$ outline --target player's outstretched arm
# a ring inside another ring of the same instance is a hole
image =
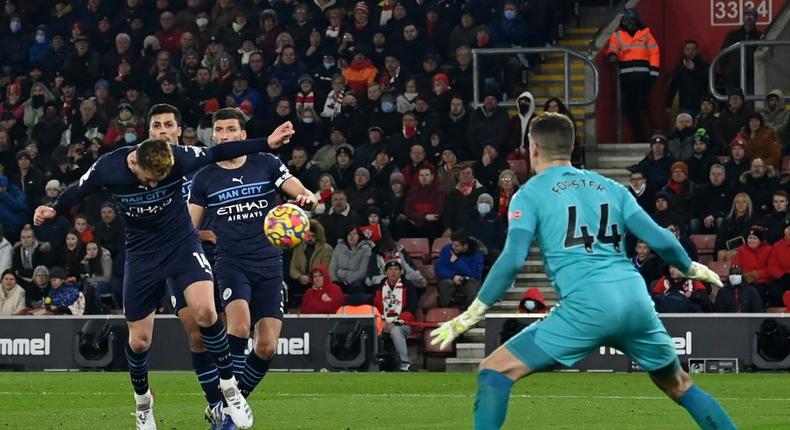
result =
[[[44,206],[39,206],[36,210],[34,216],[34,224],[39,225],[48,220],[55,218],[58,213],[67,213],[75,205],[85,197],[97,191],[103,185],[96,168],[104,161],[104,155],[87,170],[77,182],[65,190],[57,199],[52,208]]]
[[[298,178],[294,177],[291,177],[283,182],[281,188],[287,196],[291,198],[288,202],[309,210],[313,208],[317,203],[317,201],[314,194],[304,186]]]
[[[266,138],[249,139],[237,141],[230,141],[204,150],[186,149],[184,146],[184,152],[177,154],[177,164],[182,164],[183,174],[187,174],[197,170],[202,167],[214,162],[229,160],[245,155],[275,150],[288,143],[295,132],[292,123],[289,121],[280,125],[271,135]]]
[[[511,285],[513,281],[521,270],[527,257],[534,233],[528,230],[519,228],[511,228],[508,233],[504,248],[502,252],[490,270],[477,297],[466,311],[454,319],[443,324],[431,333],[433,345],[441,343],[440,348],[445,349],[460,335],[476,325],[484,316],[489,307],[499,300]]]

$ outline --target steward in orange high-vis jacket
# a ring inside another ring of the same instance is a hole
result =
[[[608,60],[613,63],[617,62],[619,66],[622,109],[626,116],[636,136],[637,141],[647,141],[647,134],[652,132],[652,122],[648,112],[650,93],[653,84],[658,77],[660,62],[659,48],[649,29],[640,20],[635,9],[626,9],[623,15],[619,29],[611,35],[607,52]]]

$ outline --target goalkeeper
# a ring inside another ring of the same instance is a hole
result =
[[[532,121],[529,134],[531,159],[537,174],[514,195],[509,208],[509,230],[504,250],[492,268],[477,297],[467,311],[433,331],[433,344],[440,343],[443,348],[483,318],[486,311],[503,295],[522,268],[532,242],[538,239],[547,274],[561,301],[545,319],[527,327],[490,355],[480,365],[474,419],[476,429],[499,429],[504,422],[511,389],[514,382],[534,372],[550,369],[558,364],[570,366],[601,345],[618,348],[638,363],[662,391],[687,410],[702,429],[735,429],[733,423],[715,399],[693,384],[688,374],[681,369],[672,340],[658,318],[642,278],[626,257],[622,245],[625,231],[631,232],[647,243],[669,264],[682,270],[687,278],[721,285],[719,277],[703,265],[691,261],[674,236],[654,223],[624,187],[596,173],[573,168],[569,160],[574,140],[573,124],[566,116],[548,113]]]

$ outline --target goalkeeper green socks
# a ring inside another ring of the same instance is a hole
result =
[[[737,428],[717,401],[707,393],[699,388],[695,385],[692,385],[676,402],[687,410],[702,430],[736,430]]]
[[[500,429],[505,420],[511,389],[514,381],[502,373],[488,369],[483,369],[478,374],[478,389],[474,406],[474,430]]]

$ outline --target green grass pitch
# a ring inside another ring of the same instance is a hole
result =
[[[270,373],[251,397],[257,429],[471,429],[476,374],[472,373]],[[685,411],[663,396],[643,374],[552,373],[532,376],[515,385],[505,429],[692,429],[696,427]],[[63,429],[116,430],[133,428],[133,400],[127,373],[1,373],[0,380],[0,429]],[[699,375],[694,378],[701,387],[717,397],[742,429],[790,429],[790,373]],[[193,374],[184,372],[164,373],[151,374],[151,385],[156,392],[155,413],[159,429],[199,429],[208,428],[201,416],[205,403]]]

